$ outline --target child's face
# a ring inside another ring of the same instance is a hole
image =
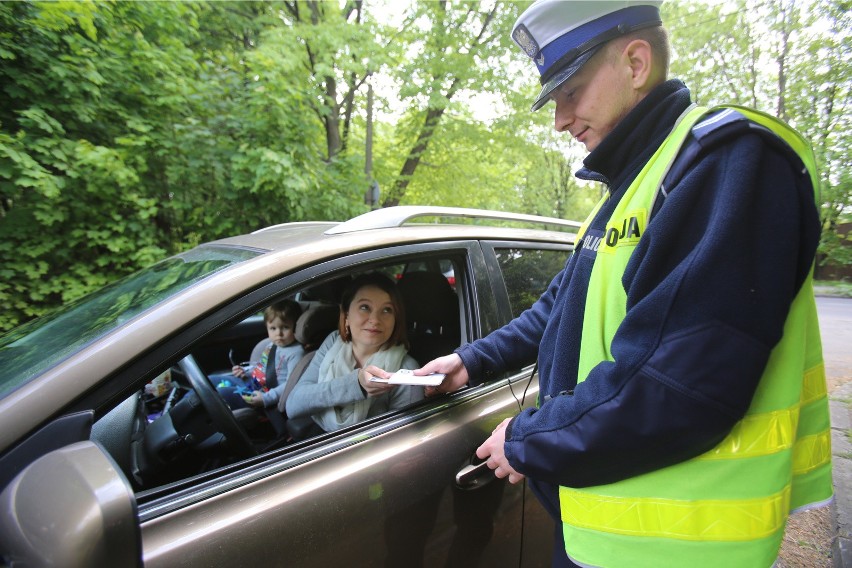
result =
[[[292,344],[295,340],[295,327],[294,322],[290,320],[286,321],[277,315],[275,318],[266,322],[268,336],[277,346],[282,347]]]

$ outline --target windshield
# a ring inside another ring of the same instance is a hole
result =
[[[221,270],[259,255],[259,251],[208,245],[200,247],[160,262],[109,285],[53,312],[23,325],[0,338],[0,397],[5,396],[14,389],[74,354],[87,345],[197,282]]]

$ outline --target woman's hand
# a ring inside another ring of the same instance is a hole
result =
[[[376,397],[386,393],[395,388],[397,385],[390,385],[386,383],[382,383],[371,381],[371,377],[375,376],[381,378],[389,378],[392,374],[373,365],[370,365],[365,368],[359,369],[358,374],[358,381],[364,391],[366,391],[368,397]]]
[[[421,368],[414,371],[414,375],[427,375],[433,373],[444,373],[446,376],[440,385],[433,387],[426,387],[426,396],[432,396],[438,394],[453,392],[460,389],[468,383],[469,377],[467,370],[458,354],[453,353],[433,360],[425,365]]]

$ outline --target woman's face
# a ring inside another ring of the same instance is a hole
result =
[[[375,351],[380,349],[390,338],[394,330],[396,316],[390,295],[379,288],[374,286],[364,286],[356,292],[346,314],[346,324],[350,330],[351,340],[356,347]]]

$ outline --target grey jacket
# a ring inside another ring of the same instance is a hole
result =
[[[358,369],[354,369],[345,375],[326,382],[319,383],[319,374],[320,366],[325,356],[339,335],[336,330],[325,339],[297,384],[289,395],[286,402],[287,416],[291,418],[316,414],[333,406],[340,406],[367,398],[358,381]],[[423,399],[425,395],[424,388],[419,386],[399,386],[386,394],[372,398],[368,417],[376,416],[392,410],[398,409]],[[419,367],[418,362],[408,354],[403,361],[402,368],[415,369]],[[387,370],[392,372],[398,369]]]

